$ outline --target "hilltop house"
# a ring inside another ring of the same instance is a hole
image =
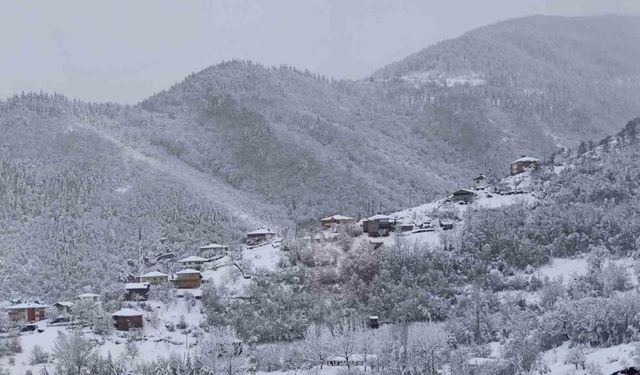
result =
[[[153,271],[146,273],[137,277],[137,281],[140,283],[147,283],[151,285],[158,285],[165,284],[168,280],[168,275],[158,271]]]
[[[246,243],[251,246],[260,244],[269,241],[275,237],[276,233],[268,229],[263,228],[250,232],[246,233]]]
[[[124,308],[112,314],[112,315],[116,329],[122,331],[128,331],[131,329],[139,328],[143,328],[143,318],[142,313],[136,310],[129,308]]]
[[[539,168],[540,160],[532,157],[522,156],[522,157],[510,163],[510,174],[515,175],[530,170],[535,170]]]
[[[8,314],[10,320],[15,321],[24,321],[31,322],[43,320],[45,319],[45,310],[48,306],[37,303],[21,303],[7,307]]]
[[[471,203],[474,199],[476,194],[473,191],[465,189],[461,189],[454,192],[453,193],[451,197],[452,202],[456,203],[457,202]]]
[[[203,255],[209,258],[217,258],[225,255],[228,251],[228,246],[220,244],[215,243],[211,243],[211,244],[199,247],[198,249],[200,255]]]
[[[479,190],[486,188],[488,185],[488,180],[484,174],[481,174],[476,177],[473,180],[474,185],[474,189]]]
[[[334,215],[320,219],[321,225],[325,228],[330,228],[334,226],[335,225],[346,225],[354,222],[354,219],[350,217],[342,215]]]
[[[202,269],[204,264],[210,261],[208,259],[198,256],[189,256],[189,257],[176,261],[181,264],[182,267],[186,268],[190,268],[198,270]]]
[[[202,278],[202,274],[198,270],[190,269],[186,269],[181,271],[180,271],[175,274],[173,280],[175,287],[181,289],[192,289],[201,287]]]
[[[128,301],[147,301],[150,289],[150,283],[126,283],[125,286],[126,294],[125,299]]]
[[[363,227],[363,232],[368,233],[369,237],[388,236],[390,232],[394,231],[396,226],[397,220],[389,216],[381,214],[376,215],[372,216],[363,221],[362,225]]]

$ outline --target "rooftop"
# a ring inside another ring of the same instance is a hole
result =
[[[321,221],[334,221],[332,220],[338,221],[342,220],[344,221],[349,220],[353,220],[353,218],[347,216],[341,215],[335,215],[327,217],[321,219]]]
[[[175,273],[178,274],[200,274],[200,272],[196,270],[192,269],[186,269]]]
[[[276,233],[268,229],[261,228],[247,233],[247,235],[266,235],[271,234],[275,235]]]
[[[126,283],[125,285],[125,289],[128,290],[133,290],[148,289],[149,287],[149,283]]]
[[[112,316],[131,317],[136,316],[140,316],[143,314],[142,313],[136,310],[129,308],[124,308],[119,310],[112,314]]]
[[[139,276],[142,277],[165,277],[168,275],[158,271],[152,271]]]
[[[7,307],[7,309],[12,310],[26,309],[33,308],[46,308],[49,306],[36,303],[22,303],[18,304]]]
[[[372,216],[367,219],[368,221],[381,220],[389,220],[393,219],[392,217],[387,215],[381,214],[377,214]]]
[[[208,259],[198,256],[190,256],[188,257],[177,261],[179,262],[177,263],[199,262],[205,262],[209,261]]]
[[[203,246],[202,245],[199,249],[203,250],[218,249],[224,249],[228,248],[228,246],[216,243],[211,243],[211,244]]]
[[[520,158],[511,162],[511,164],[521,162],[540,162],[540,160],[536,158],[532,157],[524,156]]]

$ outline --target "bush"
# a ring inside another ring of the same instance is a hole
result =
[[[49,359],[49,354],[42,349],[39,345],[35,345],[32,350],[30,361],[30,365],[34,365],[38,364],[47,363]]]

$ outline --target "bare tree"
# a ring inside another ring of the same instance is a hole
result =
[[[449,348],[447,335],[445,331],[441,326],[431,323],[422,323],[411,326],[409,333],[409,363],[416,369],[421,369],[420,373],[430,375],[434,375],[438,373],[438,368],[442,366],[446,360]]]
[[[313,365],[319,364],[321,369],[331,353],[331,336],[329,330],[324,326],[313,324],[306,330],[302,345],[304,360]]]
[[[97,358],[97,354],[95,349],[91,343],[87,340],[78,332],[68,335],[60,331],[56,340],[54,351],[54,355],[56,359],[56,373],[72,375],[81,375],[88,374],[90,366]]]
[[[248,365],[246,359],[240,355],[242,351],[242,342],[238,340],[235,331],[228,327],[214,327],[200,345],[199,355],[203,368],[217,374],[232,375],[240,375],[247,373]]]

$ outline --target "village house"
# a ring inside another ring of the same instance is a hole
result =
[[[396,227],[397,220],[389,216],[381,214],[377,214],[368,218],[369,219],[364,220],[362,224],[364,233],[368,233],[369,237],[388,236],[390,232],[394,231]]]
[[[209,262],[209,259],[204,258],[199,256],[190,256],[188,257],[177,261],[182,267],[187,268],[191,268],[197,270],[202,270],[205,263]]]
[[[474,200],[476,195],[473,191],[465,189],[461,189],[456,191],[451,195],[451,201],[455,203],[459,202],[470,203]]]
[[[264,243],[269,241],[275,237],[276,233],[268,229],[263,228],[250,232],[246,233],[246,245],[252,246]]]
[[[205,256],[209,258],[218,258],[224,256],[228,251],[228,246],[216,243],[212,243],[207,245],[198,248],[200,255]]]
[[[158,285],[165,284],[168,280],[168,275],[164,273],[157,271],[152,271],[147,273],[146,273],[137,277],[137,282],[142,283],[147,283],[151,285]]]
[[[147,301],[150,289],[150,283],[126,283],[125,286],[126,294],[125,299],[128,301]]]
[[[21,303],[19,304],[13,305],[6,308],[8,312],[9,319],[12,321],[22,321],[33,322],[43,320],[45,319],[45,310],[48,306],[37,303]]]
[[[173,280],[175,287],[181,289],[189,289],[200,288],[202,281],[202,274],[198,270],[190,269],[187,269],[180,271],[175,274]]]
[[[510,163],[510,174],[515,175],[530,170],[537,170],[540,164],[540,160],[532,157],[522,156],[522,157]]]
[[[77,298],[82,301],[89,301],[98,302],[100,298],[100,295],[92,293],[84,293],[79,295],[78,294]]]
[[[488,180],[484,174],[480,174],[480,175],[476,177],[473,179],[474,189],[478,190],[482,190],[488,186]]]
[[[60,301],[58,302],[57,302],[53,305],[59,313],[63,314],[67,314],[71,313],[71,310],[74,304],[72,302],[64,301]]]
[[[124,308],[120,310],[112,314],[112,315],[116,329],[122,331],[128,331],[131,329],[143,329],[143,317],[142,313],[136,310],[129,308]]]
[[[336,225],[345,225],[350,224],[354,222],[354,219],[350,217],[342,215],[334,215],[332,216],[331,216],[320,219],[321,224],[323,228],[328,229]]]

